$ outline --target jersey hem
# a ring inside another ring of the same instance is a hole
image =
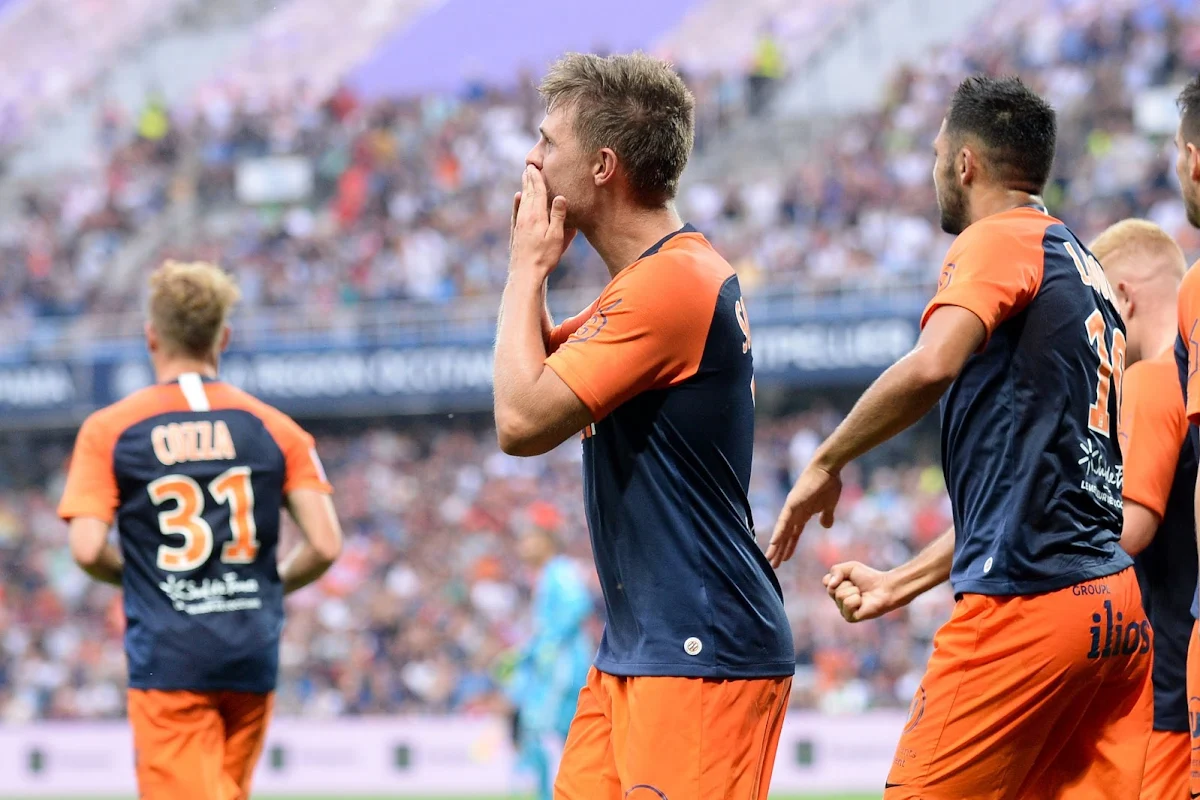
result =
[[[1190,730],[1187,720],[1173,723],[1161,723],[1156,720],[1153,725],[1153,731],[1163,733],[1186,734],[1190,734]]]
[[[276,691],[276,681],[247,683],[201,682],[187,682],[179,684],[167,682],[131,679],[128,685],[129,689],[153,691],[171,691],[216,692],[225,691],[258,694],[267,694]]]
[[[596,659],[594,665],[597,670],[607,674],[619,677],[671,677],[725,680],[742,680],[789,677],[795,676],[796,666],[794,661],[769,662],[764,664],[741,668],[699,665],[692,666],[673,663],[621,663],[603,659]]]
[[[1112,576],[1132,567],[1132,561],[1127,557],[1123,560],[1118,559],[1106,565],[1096,566],[1043,580],[1014,583],[997,583],[979,579],[974,579],[951,584],[955,594],[977,594],[987,596],[1026,596],[1056,591],[1091,580]]]

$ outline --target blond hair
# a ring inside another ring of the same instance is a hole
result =
[[[1089,245],[1089,249],[1105,268],[1107,273],[1118,265],[1122,276],[1144,281],[1156,277],[1161,273],[1177,282],[1181,280],[1187,268],[1186,257],[1178,244],[1163,228],[1146,219],[1130,218],[1113,224],[1103,232]]]
[[[168,260],[152,273],[149,279],[150,292],[149,307],[150,322],[169,348],[187,356],[202,357],[212,353],[217,346],[231,309],[240,297],[240,292],[231,276],[215,265],[205,262],[184,263]]]
[[[569,53],[551,66],[539,88],[549,111],[559,106],[574,110],[574,130],[585,150],[613,149],[622,164],[636,199],[646,206],[662,205],[675,197],[694,142],[695,98],[669,63],[638,53],[602,57],[591,54]]]

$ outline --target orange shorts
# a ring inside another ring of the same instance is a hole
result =
[[[1186,673],[1188,704],[1188,717],[1191,730],[1190,739],[1190,793],[1192,797],[1200,797],[1200,623],[1194,623],[1193,630],[1189,643]]]
[[[617,677],[592,669],[580,695],[576,715],[569,731],[554,790],[554,800],[714,800],[736,797],[746,800],[766,800],[792,679],[718,680],[664,677]]]
[[[1191,753],[1191,742],[1187,732],[1161,731],[1154,730],[1151,735],[1141,789],[1141,800],[1190,800],[1189,776]]]
[[[1151,670],[1152,633],[1142,607],[1139,587],[1132,568],[1115,575],[1034,596],[997,597],[967,594],[957,601],[952,618],[938,631],[924,680],[916,692],[887,783],[885,800],[1077,800],[1137,800],[1153,721]]]
[[[272,694],[142,690],[130,689],[128,693],[129,716],[133,732],[140,800],[248,800],[252,775],[263,746],[274,698]]]

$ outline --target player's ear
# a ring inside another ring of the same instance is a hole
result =
[[[968,186],[975,180],[980,166],[975,153],[968,147],[964,146],[959,152],[956,158],[956,165],[960,183],[964,186]]]
[[[231,339],[232,329],[229,324],[225,324],[222,329],[222,332],[219,339],[218,353],[224,353],[227,349]]]
[[[618,164],[617,154],[610,148],[602,148],[597,152],[593,162],[593,176],[594,184],[598,187],[608,184],[615,176]]]
[[[1200,151],[1192,142],[1187,142],[1186,145],[1188,153],[1188,169],[1190,178],[1193,183],[1200,183]]]
[[[1135,302],[1131,288],[1129,283],[1125,281],[1118,281],[1114,287],[1117,296],[1118,306],[1121,312],[1123,318],[1127,321],[1133,317],[1135,306]]]
[[[158,351],[160,347],[160,342],[158,333],[151,322],[147,321],[144,325],[144,332],[147,344],[147,348],[150,353],[154,353]]]

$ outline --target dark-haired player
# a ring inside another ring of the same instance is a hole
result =
[[[158,383],[91,415],[79,432],[59,513],[68,522],[72,556],[93,578],[123,586],[129,675],[128,711],[134,738],[139,796],[144,800],[246,800],[271,713],[283,619],[283,595],[319,579],[341,550],[341,532],[311,437],[282,413],[217,379],[217,365],[231,333],[225,321],[239,292],[227,274],[212,264],[167,262],[152,275],[146,338]],[[281,509],[287,507],[305,538],[277,564]],[[120,547],[108,542],[109,528],[116,524]]]
[[[1040,197],[1053,161],[1057,121],[1052,108],[1015,78],[972,77],[958,86],[936,141],[934,177],[943,230],[958,235],[943,264],[938,292],[924,313],[917,347],[880,377],[816,454],[792,489],[767,554],[777,565],[791,556],[805,523],[815,514],[831,525],[841,489],[839,474],[846,464],[913,424],[942,400],[943,465],[953,506],[954,528],[906,566],[884,574],[856,563],[836,565],[825,582],[847,618],[855,621],[888,611],[949,576],[958,599],[951,619],[942,627],[898,747],[884,797],[926,800],[1064,798],[1137,799],[1152,722],[1150,691],[1151,639],[1130,557],[1119,547],[1122,513],[1118,415],[1126,337],[1105,273],[1077,237],[1045,209]]]
[[[1200,435],[1196,426],[1200,421],[1200,298],[1200,271],[1194,265],[1186,274],[1180,287],[1178,312],[1179,334],[1175,350],[1177,365],[1184,391],[1189,427],[1189,439],[1194,455],[1200,453]],[[1178,99],[1181,116],[1176,137],[1177,152],[1176,169],[1188,221],[1193,227],[1200,228],[1200,76],[1186,84]],[[1193,797],[1200,797],[1200,676],[1200,624],[1194,624],[1188,651],[1187,672],[1187,689],[1192,751],[1190,789]],[[1195,618],[1200,610],[1200,591],[1193,598],[1192,614]],[[1196,506],[1200,508],[1200,480],[1195,489]]]
[[[668,64],[643,56],[570,55],[553,66],[541,86],[549,108],[523,177],[495,351],[495,413],[500,444],[512,455],[538,455],[583,431],[584,486],[589,526],[607,614],[604,636],[568,736],[555,789],[558,800],[705,800],[730,797],[765,800],[794,670],[792,639],[779,585],[755,539],[748,498],[754,423],[750,332],[736,274],[700,233],[682,223],[672,203],[693,142],[693,97]],[[605,261],[613,278],[594,305],[558,328],[551,327],[544,309],[545,280],[557,264],[572,229],[579,229]]]

